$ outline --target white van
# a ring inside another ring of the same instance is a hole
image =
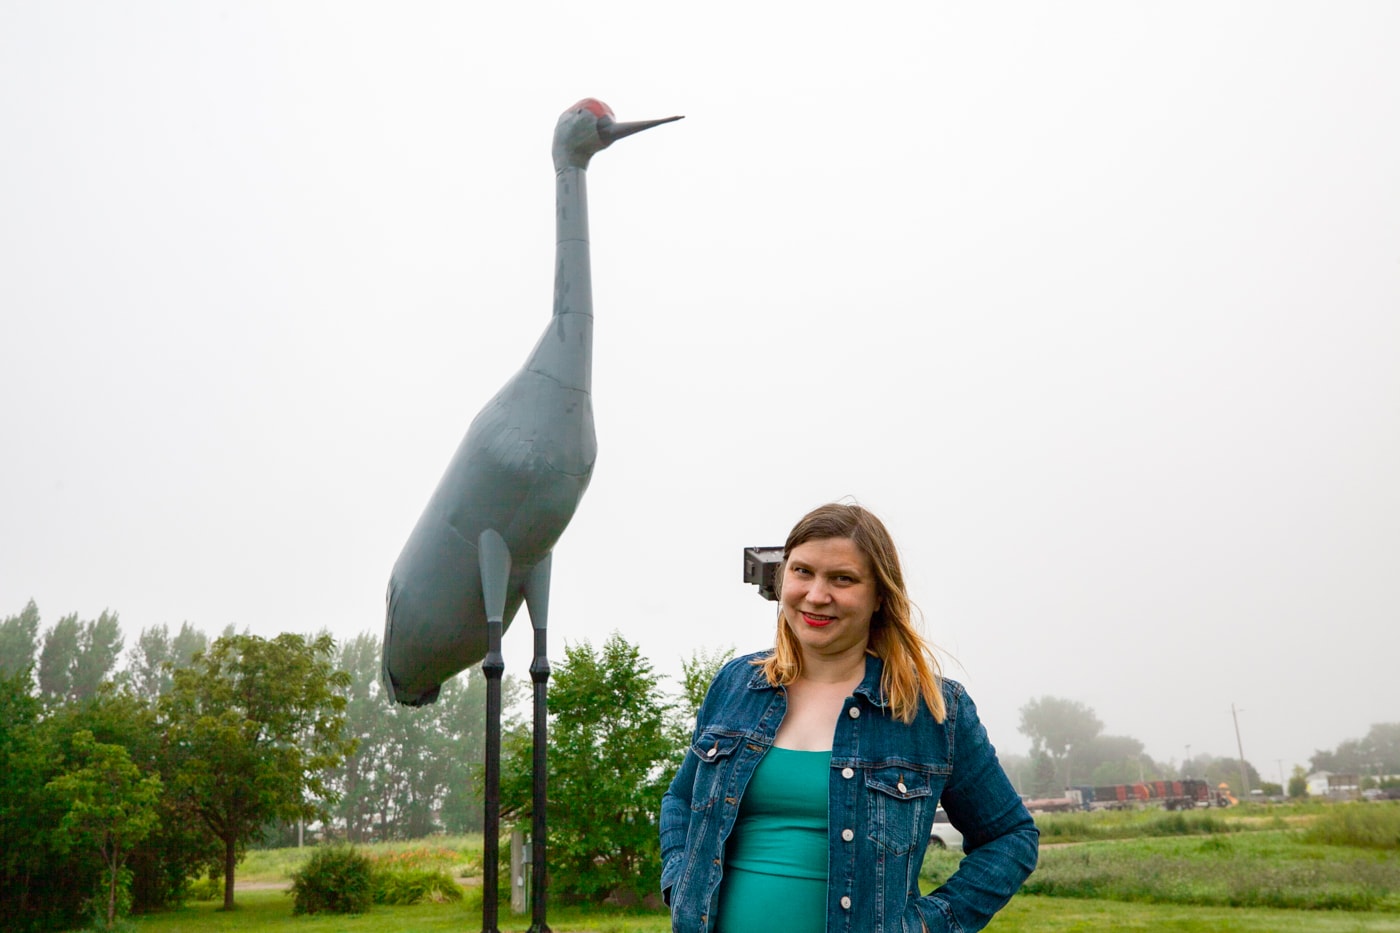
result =
[[[932,826],[930,844],[936,848],[961,848],[963,844],[963,837],[961,832],[949,822],[949,817],[940,805],[936,810],[934,821]]]

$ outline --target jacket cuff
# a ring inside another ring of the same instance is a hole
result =
[[[913,901],[911,905],[923,923],[923,928],[929,933],[964,933],[963,929],[954,918],[950,908],[945,901],[932,895],[927,895]],[[911,933],[920,933],[919,928],[911,926]]]

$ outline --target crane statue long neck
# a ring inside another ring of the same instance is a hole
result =
[[[587,207],[586,170],[592,156],[619,139],[681,117],[618,123],[608,105],[588,97],[567,110],[558,121],[551,150],[555,170],[556,246],[553,315],[525,368],[555,380],[562,386],[588,394],[591,388],[592,328],[593,317]]]
[[[567,165],[555,175],[556,238],[553,310],[550,322],[525,368],[549,377],[564,387],[587,393],[591,391],[592,336],[593,314],[585,168]]]

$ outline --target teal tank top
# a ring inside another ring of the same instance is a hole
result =
[[[828,850],[828,789],[831,753],[772,748],[767,752],[750,778],[728,843],[719,898],[717,933],[769,933],[778,928],[787,933],[822,933],[826,930]]]

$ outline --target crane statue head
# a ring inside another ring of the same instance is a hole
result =
[[[586,169],[592,156],[617,140],[649,128],[682,119],[681,116],[630,122],[618,122],[609,106],[595,98],[585,98],[566,110],[560,117],[555,130],[552,152],[556,173],[569,167]]]

